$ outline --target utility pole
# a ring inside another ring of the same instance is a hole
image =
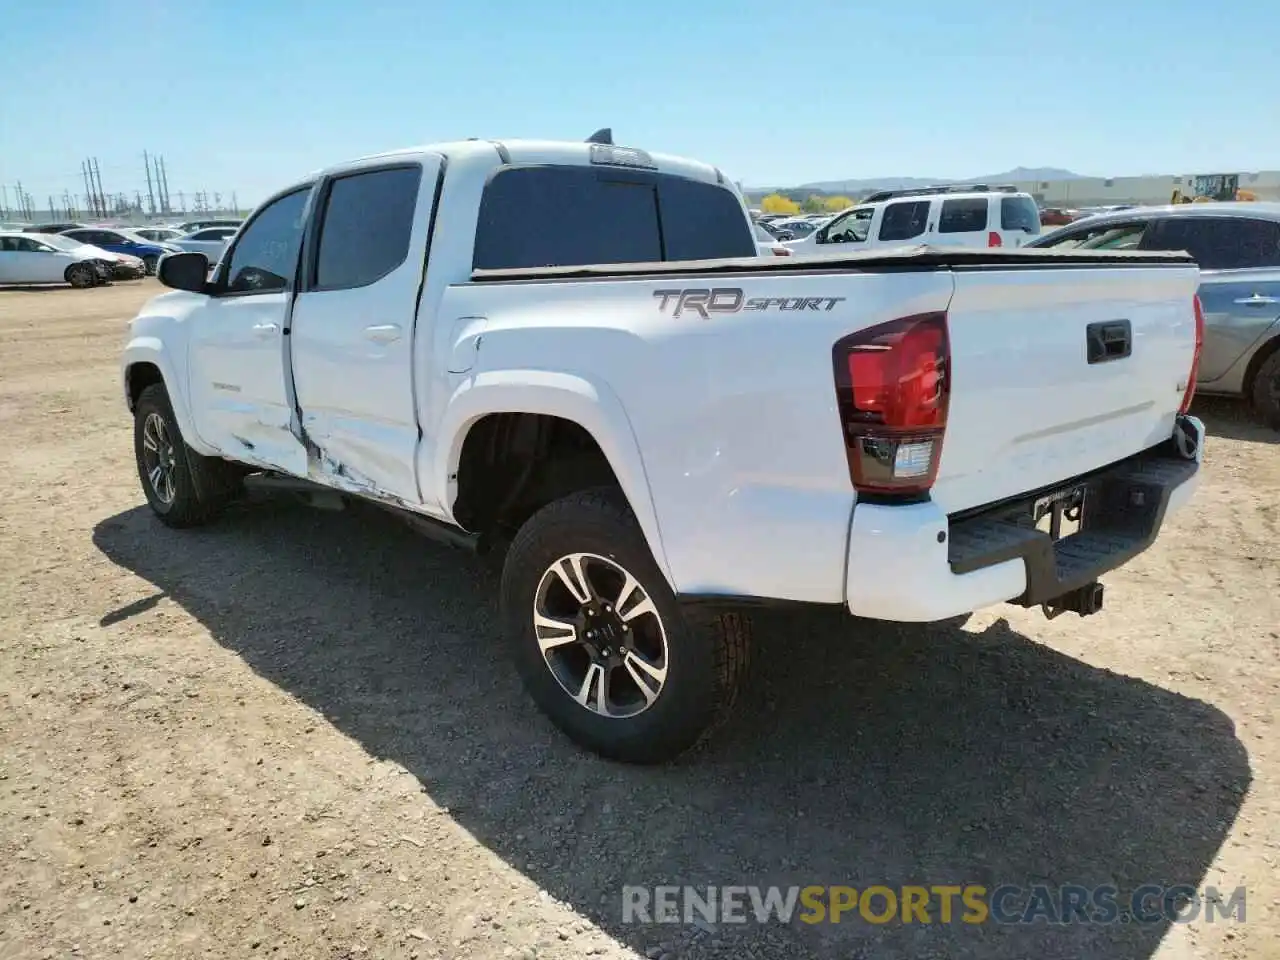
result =
[[[0,183],[0,217],[8,217],[8,187]]]
[[[21,183],[19,180],[16,185],[19,207],[24,219],[31,220],[32,218],[27,211],[27,205],[25,199],[25,194]]]
[[[180,211],[186,213],[186,205],[185,194],[181,189],[178,193]]]
[[[159,176],[164,208],[167,213],[170,209],[169,190],[167,179],[167,169],[163,155],[159,160]]]
[[[233,190],[231,203],[232,207],[232,213],[238,216],[240,211],[238,204],[237,194]]]
[[[146,173],[146,179],[148,191],[149,205],[149,210],[153,216],[156,212],[156,201],[152,181],[150,161],[147,151],[144,151],[144,166]]]
[[[101,180],[100,169],[97,158],[95,156],[92,160],[92,168],[93,180],[95,181],[97,194],[101,211],[101,216],[105,217],[109,216],[107,208],[108,204]]]
[[[218,192],[214,192],[214,213],[222,213],[222,207],[221,194]]]

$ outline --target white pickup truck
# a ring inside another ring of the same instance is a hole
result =
[[[758,257],[741,196],[714,167],[602,143],[471,141],[377,155],[320,172],[265,201],[237,233],[211,279],[201,253],[167,255],[158,276],[168,287],[133,319],[122,367],[141,483],[154,513],[172,527],[207,522],[249,482],[284,484],[375,501],[443,539],[473,547],[502,563],[501,612],[513,659],[534,701],[574,740],[609,757],[638,762],[664,761],[696,742],[730,707],[747,664],[750,606],[770,601],[839,605],[858,616],[900,621],[940,620],[1006,601],[1089,615],[1102,603],[1097,578],[1148,547],[1168,512],[1190,499],[1202,454],[1203,426],[1188,414],[1200,341],[1196,266],[1185,255],[907,248],[820,260]]]

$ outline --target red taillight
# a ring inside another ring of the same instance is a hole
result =
[[[844,429],[851,480],[859,493],[919,494],[930,489],[936,477],[946,423],[949,392],[949,345],[946,313],[929,313],[894,320],[845,337],[836,343],[833,353],[838,408]]]
[[[1003,247],[1003,242],[1000,233],[993,231],[989,231],[988,236],[988,247],[992,248]]]
[[[1202,303],[1197,294],[1194,298],[1195,342],[1194,352],[1186,387],[1179,412],[1185,414],[1189,412],[1195,393],[1197,384],[1198,369],[1204,340],[1204,321]]]

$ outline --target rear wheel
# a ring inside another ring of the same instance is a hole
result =
[[[236,465],[216,458],[202,457],[184,443],[164,385],[154,384],[145,388],[135,404],[135,454],[139,478],[149,505],[162,522],[173,527],[187,527],[201,525],[215,518],[240,489],[240,477]]]
[[[1254,377],[1252,385],[1252,402],[1259,415],[1273,428],[1280,430],[1280,349],[1277,349],[1261,364]]]
[[[501,590],[504,625],[516,665],[532,698],[556,725],[578,743],[606,757],[629,762],[652,763],[670,760],[706,736],[728,715],[745,676],[750,626],[741,614],[725,614],[696,619],[684,614],[649,551],[640,527],[619,492],[601,489],[576,493],[542,508],[518,531],[505,560]]]
[[[68,267],[65,276],[66,281],[74,288],[80,289],[94,286],[97,281],[97,274],[89,264],[78,263]]]
[[[150,255],[143,258],[146,275],[155,275],[158,267],[159,257],[155,255]]]

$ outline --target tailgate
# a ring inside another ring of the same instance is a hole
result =
[[[1046,487],[1100,468],[1155,445],[1171,436],[1193,358],[1195,338],[1194,299],[1199,273],[1195,265],[1134,263],[1100,266],[1070,264],[1009,269],[973,267],[955,269],[955,292],[948,312],[951,358],[951,392],[944,445],[932,498],[950,514]]]

